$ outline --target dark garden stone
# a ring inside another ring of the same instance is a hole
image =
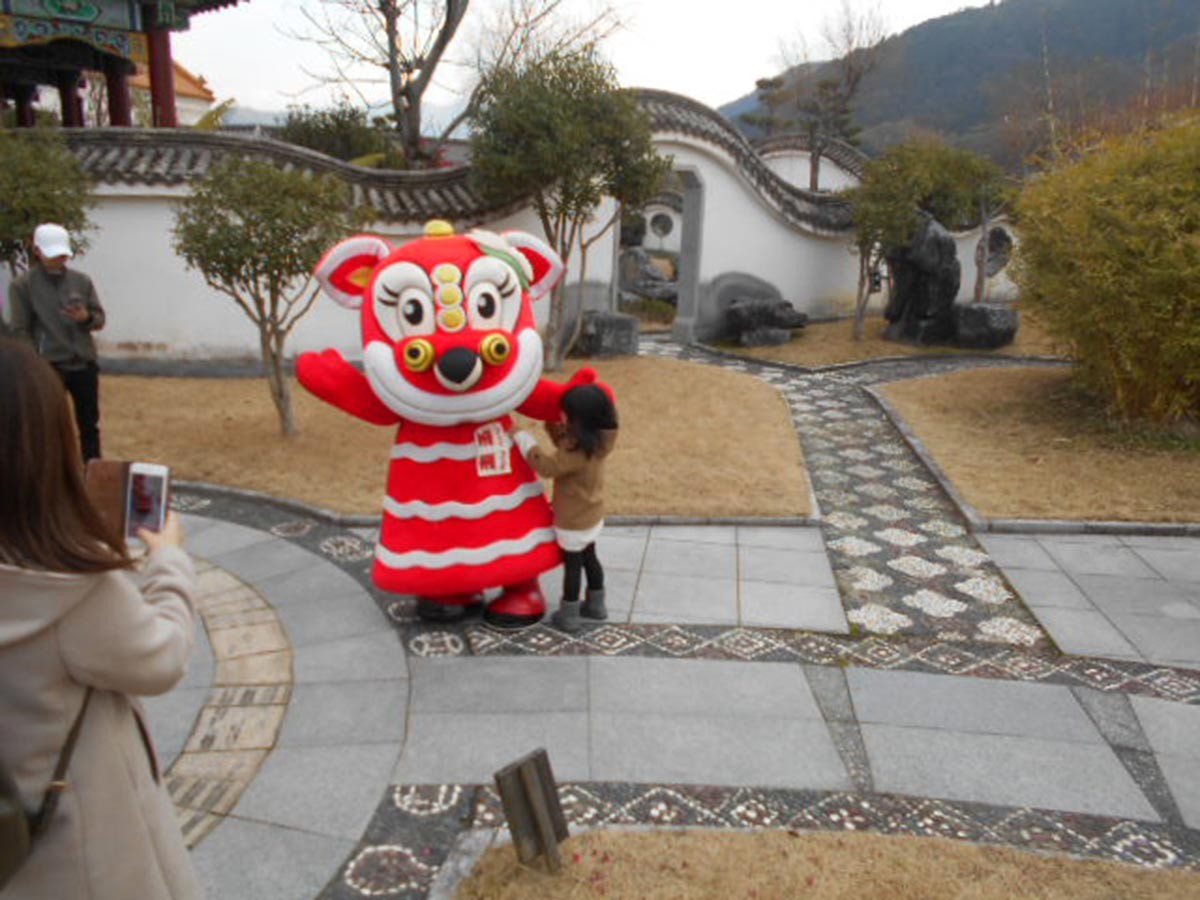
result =
[[[922,227],[907,247],[890,250],[887,257],[894,284],[892,296],[885,310],[885,316],[889,323],[883,334],[886,339],[925,344],[949,343],[955,336],[954,302],[960,286],[961,268],[956,256],[956,247],[953,237],[934,219],[926,217]]]
[[[763,346],[784,344],[790,340],[793,329],[803,328],[809,319],[805,314],[798,312],[788,301],[779,299],[752,299],[736,299],[726,310],[726,326],[730,338],[735,339],[744,346]]]
[[[959,305],[955,307],[956,333],[955,343],[960,347],[977,349],[992,349],[1004,346],[1014,341],[1019,325],[1019,314],[1016,309],[1006,305],[981,303]]]
[[[584,311],[584,317],[581,333],[573,351],[573,355],[587,357],[601,357],[638,355],[638,320],[633,316],[627,314],[593,310]]]

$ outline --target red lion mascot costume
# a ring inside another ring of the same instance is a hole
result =
[[[502,627],[524,627],[540,620],[546,608],[536,577],[562,562],[542,482],[507,437],[514,409],[541,421],[561,418],[561,397],[569,386],[595,379],[592,369],[581,370],[567,385],[542,380],[543,346],[535,326],[532,302],[550,292],[563,273],[563,263],[543,241],[521,232],[456,234],[448,223],[437,221],[427,224],[424,237],[395,248],[377,236],[357,235],[338,244],[318,263],[315,274],[325,292],[342,305],[361,310],[363,373],[351,365],[334,349],[300,355],[296,370],[301,384],[319,398],[369,423],[398,426],[389,466],[382,527],[371,577],[385,591],[418,595],[418,614],[431,619],[455,619],[489,587],[504,589],[484,611],[485,622]]]

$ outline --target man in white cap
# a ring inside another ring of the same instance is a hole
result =
[[[99,373],[96,350],[91,333],[104,327],[105,315],[91,280],[86,274],[66,267],[73,255],[68,230],[55,223],[43,223],[35,229],[32,241],[36,264],[10,284],[11,328],[14,336],[30,342],[57,371],[72,399],[84,461],[100,456],[98,378]]]

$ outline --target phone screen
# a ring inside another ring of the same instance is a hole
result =
[[[126,515],[126,538],[135,538],[138,530],[143,528],[156,532],[162,531],[165,513],[166,497],[166,478],[161,475],[134,471],[130,473]]]

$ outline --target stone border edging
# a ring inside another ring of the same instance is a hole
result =
[[[767,367],[809,375],[815,375],[868,367],[879,363],[905,363],[926,360],[961,362],[974,362],[999,363],[1004,365],[1023,363],[1050,365],[1074,365],[1071,360],[1059,357],[1030,356],[1020,355],[990,356],[976,353],[946,354],[931,356],[890,356],[819,366],[808,366],[739,354],[704,342],[693,341],[683,345],[729,360],[743,363],[763,365]]]
[[[314,518],[333,526],[345,528],[373,528],[381,525],[382,515],[365,515],[343,514],[314,505],[253,490],[203,482],[176,480],[171,484],[181,489],[205,495],[223,496],[269,504],[284,510]],[[696,516],[651,515],[607,516],[605,522],[611,526],[694,525],[774,526],[787,527],[816,526],[821,519],[814,495],[809,497],[815,515],[805,516],[716,516],[712,517]]]
[[[272,604],[255,588],[207,560],[197,559],[197,590],[194,607],[208,634],[216,666],[207,699],[197,714],[183,748],[162,777],[177,811],[187,847],[193,849],[230,814],[276,745],[290,701],[293,683],[293,656],[291,644]]]
[[[934,459],[927,447],[913,431],[893,404],[873,387],[860,387],[880,408],[946,494],[957,507],[973,533],[986,533],[1091,534],[1200,537],[1200,523],[1129,522],[1097,520],[986,518],[965,498]]]

